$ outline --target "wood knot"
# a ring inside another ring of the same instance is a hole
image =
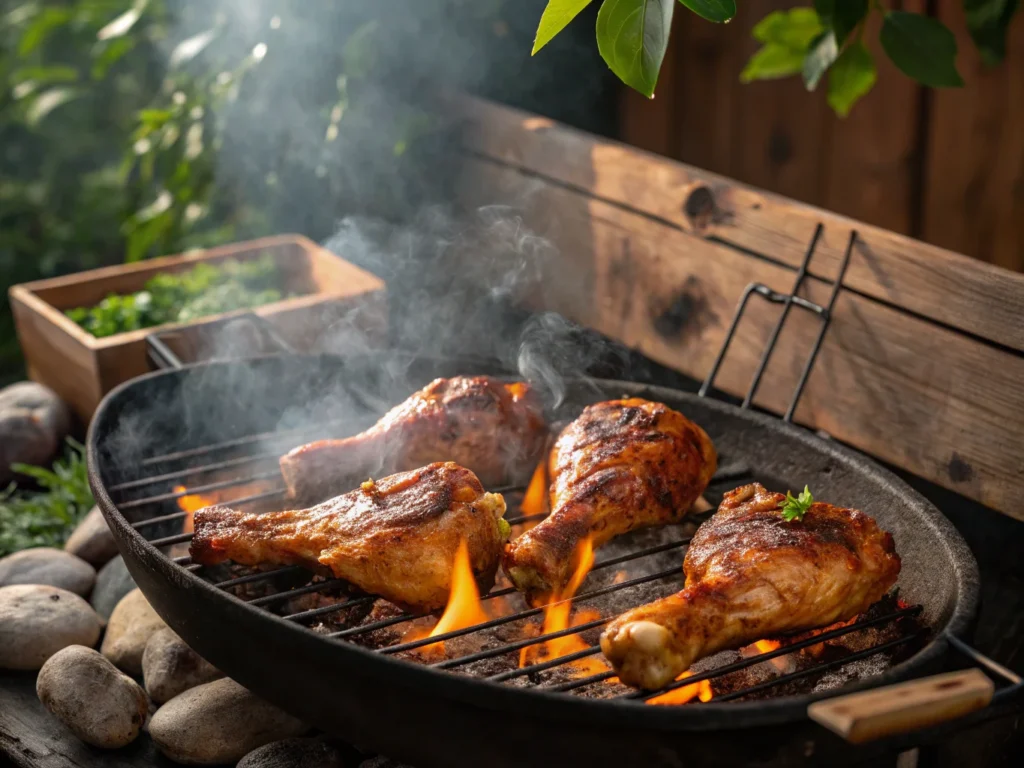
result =
[[[717,208],[714,196],[709,188],[705,185],[701,184],[690,191],[684,204],[683,209],[692,226],[697,229],[704,229],[714,220]]]
[[[718,323],[719,318],[710,308],[708,298],[699,280],[693,276],[689,276],[680,290],[671,295],[667,304],[660,307],[652,307],[652,324],[656,332],[665,339],[680,340],[686,337],[699,336],[708,326]]]

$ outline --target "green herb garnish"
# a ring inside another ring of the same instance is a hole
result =
[[[791,492],[787,491],[786,500],[782,503],[781,507],[783,519],[787,521],[801,521],[814,501],[813,497],[807,485],[804,489],[798,497],[794,497]]]
[[[61,547],[75,527],[88,512],[94,503],[88,480],[83,446],[69,439],[69,449],[66,456],[57,460],[51,469],[15,464],[12,468],[18,473],[32,477],[43,490],[37,492],[18,490],[13,483],[5,490],[0,490],[0,557],[28,548],[42,546]]]

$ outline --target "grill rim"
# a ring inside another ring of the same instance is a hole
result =
[[[806,719],[806,705],[823,698],[875,688],[925,675],[950,653],[948,635],[963,639],[970,633],[977,612],[980,589],[978,566],[972,552],[950,521],[930,502],[893,473],[862,454],[778,418],[673,388],[621,380],[586,377],[574,381],[598,383],[601,387],[651,399],[698,403],[703,407],[746,420],[758,428],[781,433],[861,473],[877,479],[916,511],[946,548],[945,555],[953,569],[956,585],[952,611],[946,622],[916,654],[881,673],[828,691],[747,702],[712,702],[676,707],[652,707],[621,699],[599,699],[568,695],[533,687],[518,687],[436,669],[424,664],[378,653],[340,639],[325,637],[296,622],[285,620],[218,588],[174,562],[142,536],[111,499],[99,474],[98,427],[108,421],[107,411],[132,389],[141,389],[160,377],[185,377],[207,368],[259,363],[263,360],[285,357],[296,362],[320,360],[334,356],[317,354],[268,354],[243,360],[194,363],[178,369],[149,373],[119,385],[103,399],[90,425],[87,437],[88,476],[94,496],[115,535],[126,564],[141,589],[143,563],[149,564],[164,583],[163,588],[200,590],[208,600],[224,602],[287,635],[294,649],[309,643],[331,643],[333,654],[351,655],[351,662],[378,676],[378,685],[397,684],[403,688],[430,686],[441,695],[466,705],[488,710],[527,709],[542,716],[590,725],[617,724],[664,731],[753,728]],[[478,362],[434,358],[438,363],[471,371]],[[380,352],[355,356],[374,364],[396,353]],[[179,616],[162,616],[181,635]],[[431,360],[423,356],[409,355],[410,359]]]

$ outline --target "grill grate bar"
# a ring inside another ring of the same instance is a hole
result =
[[[817,665],[801,671],[786,674],[774,679],[750,686],[715,698],[714,700],[720,702],[729,701],[773,687],[786,682],[841,667],[848,663],[872,656],[876,654],[899,646],[916,639],[925,634],[925,629],[858,652],[853,653],[846,657]]]
[[[541,686],[544,690],[548,690],[554,692],[566,692],[591,685],[615,677],[615,672],[609,671],[589,676],[578,680],[552,686]]]
[[[277,576],[286,575],[297,573],[306,570],[298,566],[287,566],[271,571],[265,571],[246,575],[219,582],[212,585],[222,589],[245,584]]]
[[[606,560],[594,565],[590,572],[597,571],[615,565],[684,546],[688,544],[692,537],[688,537],[674,542],[655,546]],[[389,618],[364,627],[355,627],[342,631],[353,634],[358,634],[388,627],[421,617],[413,614],[405,614],[401,616]],[[487,600],[515,593],[516,589],[512,586],[482,596],[481,600]],[[466,634],[482,629],[489,628],[482,625],[476,625],[476,628],[470,628]],[[341,609],[338,607],[323,607],[317,615],[330,612],[329,608]],[[623,587],[629,585],[625,583],[614,586]],[[349,635],[339,634],[334,636],[344,637]]]
[[[296,621],[302,621],[308,619],[375,602],[378,598],[375,596],[370,595],[352,599],[343,603],[319,607],[317,608],[286,615],[282,617],[287,620]]]
[[[159,548],[166,546],[188,542],[192,541],[193,535],[192,531],[186,533],[178,534],[151,540],[148,542],[153,546]]]
[[[109,488],[110,492],[129,490],[137,488],[215,471],[233,468],[251,463],[280,459],[281,454],[277,451],[250,455],[194,467],[189,467],[174,471],[133,480],[114,485]]]
[[[686,538],[608,559],[594,565],[592,572],[655,554],[687,546],[691,537]],[[351,602],[321,607],[283,616],[288,620],[299,621],[325,615],[352,607],[366,601],[377,600],[377,596],[368,596],[356,599],[360,602]],[[213,585],[219,587],[253,582],[302,569],[298,566],[289,566],[284,568],[241,577]],[[515,587],[507,587],[481,596],[481,600],[488,600],[517,593]],[[402,614],[404,615],[382,620],[388,626],[422,617],[414,614]],[[303,594],[317,591],[316,587],[321,588],[332,585],[336,581],[327,581],[298,588],[306,590]],[[295,589],[259,599],[268,602],[272,602],[271,598],[285,598],[298,594]],[[251,601],[255,605],[265,604]],[[380,626],[373,629],[385,628]]]
[[[414,649],[437,642],[448,640],[535,616],[540,615],[547,607],[564,603],[572,603],[600,597],[623,589],[676,575],[681,575],[681,569],[675,567],[632,579],[603,588],[584,593],[537,608],[533,608],[477,624],[463,629],[455,630],[432,637],[382,648],[378,652],[387,655]],[[374,625],[354,628],[330,635],[336,637],[347,637],[380,628]],[[404,622],[409,618],[399,617]]]
[[[265,441],[275,443],[308,435],[322,434],[326,430],[345,424],[345,420],[331,420],[312,428],[308,426],[289,430],[279,430],[249,435],[229,440],[151,457],[142,460],[141,465],[145,467],[160,463],[186,459],[210,453],[244,446]]]
[[[698,682],[750,667],[758,663],[780,657],[829,640],[844,636],[858,630],[887,623],[903,617],[916,614],[921,611],[921,606],[914,606],[887,614],[882,616],[860,621],[853,624],[823,633],[775,650],[755,655],[701,674],[688,677],[682,680],[677,680],[655,693],[643,692],[636,692],[624,695],[620,698],[633,699],[649,699],[666,692]],[[822,665],[817,665],[809,669],[816,669]],[[849,656],[844,661],[852,660]]]
[[[119,508],[123,510],[179,499],[186,496],[204,493],[204,492],[246,485],[263,480],[280,479],[280,471],[276,469],[271,472],[260,473],[240,479],[235,479],[200,485],[183,491],[167,493],[119,503]]]
[[[449,669],[506,654],[527,647],[598,627],[609,622],[611,619],[603,618],[565,629],[514,642],[497,648],[489,649],[457,658],[434,663],[429,666],[440,669]]]
[[[246,601],[249,605],[260,606],[271,604],[289,599],[295,597],[318,592],[323,589],[342,586],[349,586],[349,582],[339,579],[332,579],[318,582],[293,589],[261,597]]]
[[[501,682],[523,676],[548,670],[574,661],[592,656],[601,651],[598,644],[576,652],[548,661],[490,676],[485,679],[491,682]]]
[[[233,506],[238,506],[245,504],[281,496],[285,495],[285,489],[281,488],[228,500],[224,500],[223,504],[229,504]],[[145,520],[131,524],[134,528],[138,529],[162,522],[167,522],[184,518],[191,513],[183,511]]]
[[[800,650],[853,632],[893,621],[908,616],[919,614],[922,610],[921,606],[912,606],[874,618],[861,620],[845,627],[840,627],[772,651],[757,654],[682,680],[674,681],[656,692],[638,691],[623,695],[618,698],[631,699],[645,699],[652,698],[682,687],[744,669],[762,662],[793,653]],[[600,673],[595,675],[543,688],[556,692],[567,692],[598,683],[613,677],[615,673]]]

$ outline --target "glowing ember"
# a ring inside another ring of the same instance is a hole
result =
[[[489,616],[483,611],[478,588],[472,572],[466,540],[462,539],[459,544],[453,565],[452,582],[448,603],[442,617],[427,634],[421,629],[415,629],[403,636],[403,642],[409,642],[426,637],[431,637],[471,626],[489,620]],[[445,651],[444,642],[429,644],[417,650],[426,655],[443,655]]]
[[[775,651],[781,647],[781,642],[774,640],[758,640],[752,645],[741,651],[741,655],[748,655],[743,652],[748,650],[752,651],[749,655],[755,655]],[[791,665],[785,656],[781,656],[768,660],[779,672],[785,673],[791,671]]]
[[[216,499],[196,494],[182,496],[176,500],[180,509],[187,513],[183,525],[183,532],[188,533],[194,531],[193,520],[193,516],[195,512],[217,503]],[[187,487],[179,485],[174,488],[174,493],[182,493],[187,491]]]
[[[569,582],[562,592],[553,596],[544,610],[544,618],[541,634],[554,633],[601,618],[600,612],[592,609],[581,609],[571,616],[572,605],[569,601],[577,592],[593,565],[594,557],[592,540],[588,537],[581,543],[576,556],[577,565]],[[559,658],[591,647],[578,634],[574,633],[561,637],[551,639],[541,644],[523,648],[520,653],[520,668],[533,663]],[[575,660],[569,663],[581,676],[596,674],[607,671],[608,665],[595,656]]]
[[[679,705],[687,703],[696,698],[703,702],[710,701],[714,694],[709,680],[703,680],[696,683],[678,688],[646,701],[650,705]],[[691,676],[692,672],[686,671],[676,679],[681,680]]]
[[[525,492],[520,508],[523,515],[528,516],[544,514],[548,511],[548,495],[547,462],[543,458],[538,465]]]

